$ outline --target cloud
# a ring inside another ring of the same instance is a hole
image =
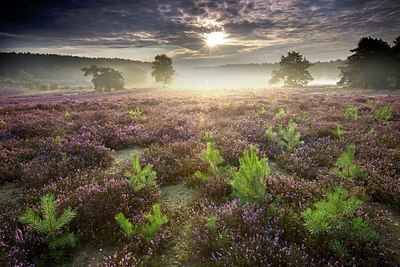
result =
[[[165,46],[178,47],[170,53],[180,59],[211,57],[209,51],[204,48],[204,33],[225,30],[231,45],[221,46],[213,56],[220,59],[245,61],[255,59],[260,60],[261,53],[277,58],[289,49],[302,49],[303,53],[313,52],[321,56],[325,50],[332,56],[339,56],[343,58],[362,36],[382,37],[391,41],[399,35],[400,23],[400,2],[396,0],[373,0],[369,1],[353,0],[310,0],[306,1],[294,0],[277,1],[273,0],[172,0],[168,1],[146,0],[129,0],[115,1],[107,0],[93,1],[51,0],[35,3],[31,1],[18,0],[6,2],[0,10],[0,49],[22,46],[72,47],[95,46],[118,48],[143,48],[153,46]]]

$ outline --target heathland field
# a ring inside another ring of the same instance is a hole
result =
[[[400,261],[400,96],[368,95],[329,90],[303,89],[217,91],[209,94],[198,91],[130,90],[111,93],[58,93],[0,96],[0,262],[8,266],[56,265],[71,266],[253,266],[396,266]]]

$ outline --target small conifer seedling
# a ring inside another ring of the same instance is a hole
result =
[[[232,188],[234,196],[239,198],[242,203],[247,202],[254,202],[262,197],[266,195],[266,184],[265,182],[270,172],[270,168],[268,164],[268,158],[259,158],[258,155],[259,149],[256,147],[251,147],[250,149],[246,149],[243,153],[243,157],[239,158],[240,167],[238,171],[232,169],[231,171],[235,179],[228,181],[228,182]]]
[[[140,164],[139,157],[136,155],[132,155],[132,171],[127,170],[125,173],[125,176],[130,179],[130,184],[132,188],[136,191],[140,190],[141,189],[146,185],[151,186],[155,186],[156,184],[155,177],[156,179],[156,173],[157,172],[152,169],[153,168],[152,164],[147,164],[143,169]]]
[[[56,212],[55,198],[53,194],[52,194],[41,197],[40,205],[42,216],[35,214],[34,210],[29,210],[24,214],[18,218],[19,222],[30,225],[34,229],[39,232],[46,235],[48,243],[50,250],[54,253],[63,254],[62,250],[67,247],[74,247],[76,243],[76,239],[73,233],[62,234],[61,229],[71,221],[77,214],[75,211],[70,208],[65,209],[58,218]]]

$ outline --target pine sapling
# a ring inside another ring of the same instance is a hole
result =
[[[161,210],[160,205],[161,204],[157,203],[153,205],[153,210],[147,213],[146,212],[146,217],[149,223],[142,226],[140,230],[141,233],[145,238],[147,242],[150,242],[158,230],[164,223],[168,221],[167,216],[161,214]]]
[[[156,179],[156,173],[157,172],[152,169],[153,168],[152,164],[148,164],[142,169],[141,165],[140,164],[139,157],[136,155],[132,155],[132,172],[128,170],[125,172],[125,176],[130,179],[130,184],[132,188],[136,191],[140,190],[141,189],[145,186],[155,186],[156,184],[155,177]]]
[[[268,158],[258,158],[258,153],[259,151],[257,147],[251,147],[250,149],[246,149],[243,153],[243,157],[239,158],[240,167],[238,171],[232,169],[231,171],[235,179],[228,181],[228,182],[232,188],[234,196],[239,198],[242,203],[247,202],[253,202],[257,200],[266,195],[266,180],[270,172],[270,168],[268,164]]]
[[[78,214],[70,208],[65,209],[59,217],[57,217],[55,201],[55,196],[52,194],[41,197],[40,205],[42,216],[35,214],[34,210],[29,210],[24,214],[22,216],[18,217],[18,221],[24,224],[32,225],[32,228],[41,233],[46,235],[49,247],[51,251],[55,252],[59,250],[62,250],[67,247],[74,247],[76,243],[76,239],[73,233],[63,234],[61,233],[61,229],[71,221]]]
[[[355,151],[355,146],[353,145],[349,145],[346,149],[338,158],[333,169],[333,173],[339,176],[340,177],[345,178],[350,180],[354,178],[361,179],[363,178],[364,174],[362,170],[354,163]]]
[[[222,163],[223,159],[219,152],[219,150],[215,148],[215,144],[212,142],[208,142],[206,151],[201,154],[200,157],[208,166],[207,171],[205,173],[198,171],[194,175],[202,180],[207,181],[211,178],[217,176],[219,172],[218,164]]]

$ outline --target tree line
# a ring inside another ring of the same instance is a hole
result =
[[[374,89],[400,89],[400,36],[395,39],[393,47],[383,40],[369,37],[362,37],[358,43],[356,48],[350,50],[353,54],[348,57],[345,62],[345,66],[339,67],[341,71],[340,76],[340,80],[337,84],[341,86],[353,88]],[[269,84],[283,83],[286,86],[300,86],[307,85],[313,78],[308,69],[313,65],[304,57],[298,52],[292,51],[286,56],[282,56],[279,65],[279,69],[272,71],[272,77]]]

